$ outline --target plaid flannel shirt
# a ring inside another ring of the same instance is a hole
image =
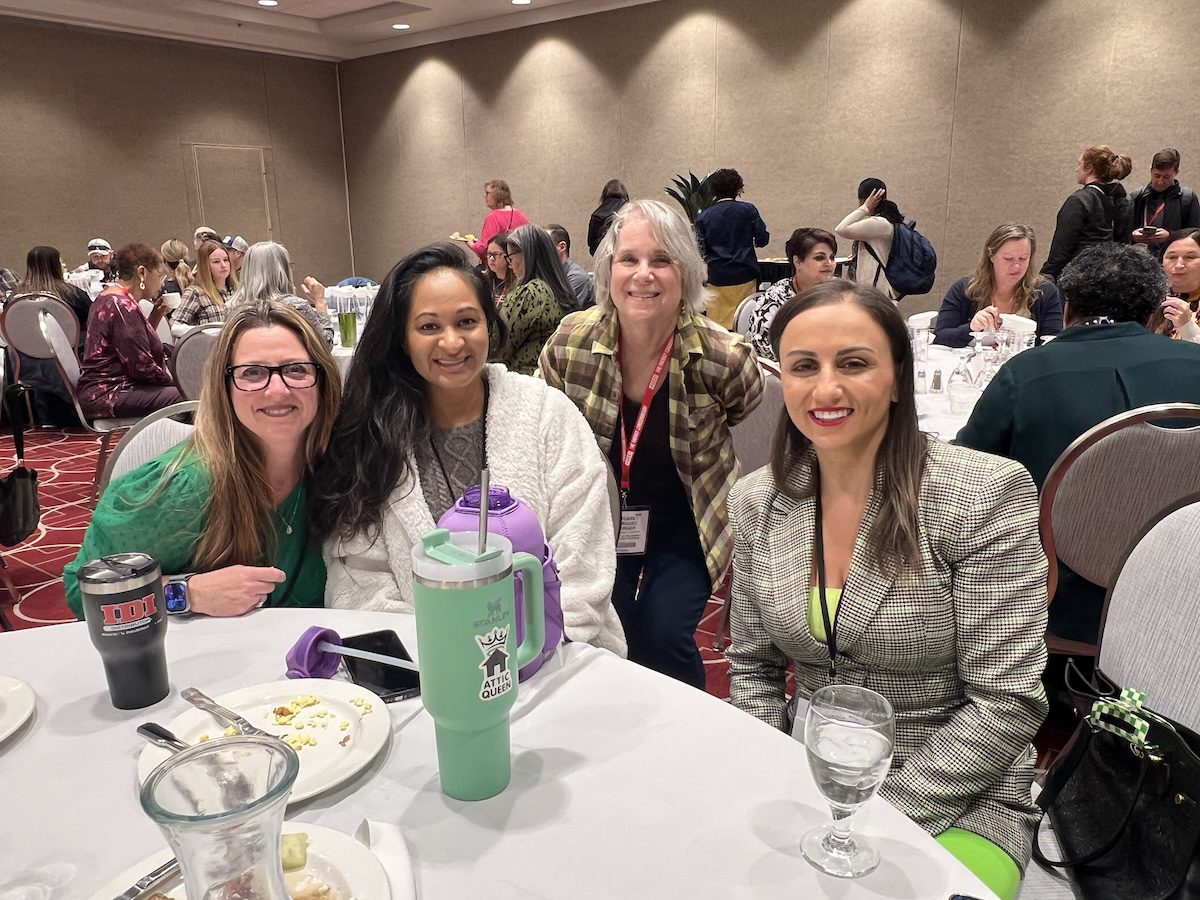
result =
[[[216,305],[200,285],[192,285],[184,293],[180,304],[172,316],[172,321],[183,325],[194,326],[206,324],[223,323],[225,316],[225,307]],[[222,293],[223,302],[228,303],[231,295],[227,293]]]
[[[742,336],[728,332],[706,318],[683,310],[680,315],[668,378],[671,452],[692,507],[713,588],[724,576],[733,548],[725,500],[738,472],[729,429],[757,406],[762,396],[762,378],[753,351]],[[565,392],[587,419],[602,451],[607,455],[616,426],[622,389],[621,374],[615,358],[618,342],[617,314],[598,307],[567,315],[541,352],[538,369],[548,384]]]
[[[10,270],[6,268],[0,267],[0,297],[4,297],[16,291],[19,286],[20,282],[16,275]]]

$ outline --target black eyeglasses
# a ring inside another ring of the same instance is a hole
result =
[[[497,251],[490,251],[485,254],[488,259],[497,259],[506,256],[505,252]]]
[[[243,391],[257,391],[265,389],[268,385],[272,376],[277,374],[286,386],[293,388],[305,388],[313,386],[318,379],[319,367],[315,362],[293,362],[285,364],[272,366],[259,364],[232,365],[225,368],[226,375],[231,378],[235,387]]]
[[[523,251],[519,248],[515,248],[510,250],[504,254],[506,261],[511,261],[514,256],[522,255]]]

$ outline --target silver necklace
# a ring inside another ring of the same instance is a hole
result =
[[[277,511],[277,514],[284,525],[286,535],[292,535],[294,531],[293,524],[298,508],[300,496],[300,492],[297,491],[295,500],[293,502],[293,508],[290,517],[285,518],[281,512]]]

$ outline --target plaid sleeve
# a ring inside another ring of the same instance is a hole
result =
[[[761,401],[763,392],[762,373],[758,365],[756,356],[746,339],[739,335],[730,334],[727,346],[727,364],[729,375],[722,383],[720,399],[727,412],[727,419],[730,426],[736,425],[758,406]]]

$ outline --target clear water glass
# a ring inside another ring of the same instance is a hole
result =
[[[200,743],[167,759],[150,774],[140,791],[141,806],[163,832],[178,860],[188,900],[289,900],[283,879],[280,842],[285,806],[299,769],[297,753],[281,741],[272,737],[237,736]]]
[[[880,694],[862,687],[847,685],[829,685],[812,694],[805,721],[804,736],[809,765],[818,788],[831,806],[834,822],[810,830],[801,838],[801,852],[815,868],[836,877],[855,878],[868,874],[878,866],[880,859],[877,849],[863,837],[852,835],[853,816],[874,794],[888,773],[894,749],[894,713],[890,702]]]

